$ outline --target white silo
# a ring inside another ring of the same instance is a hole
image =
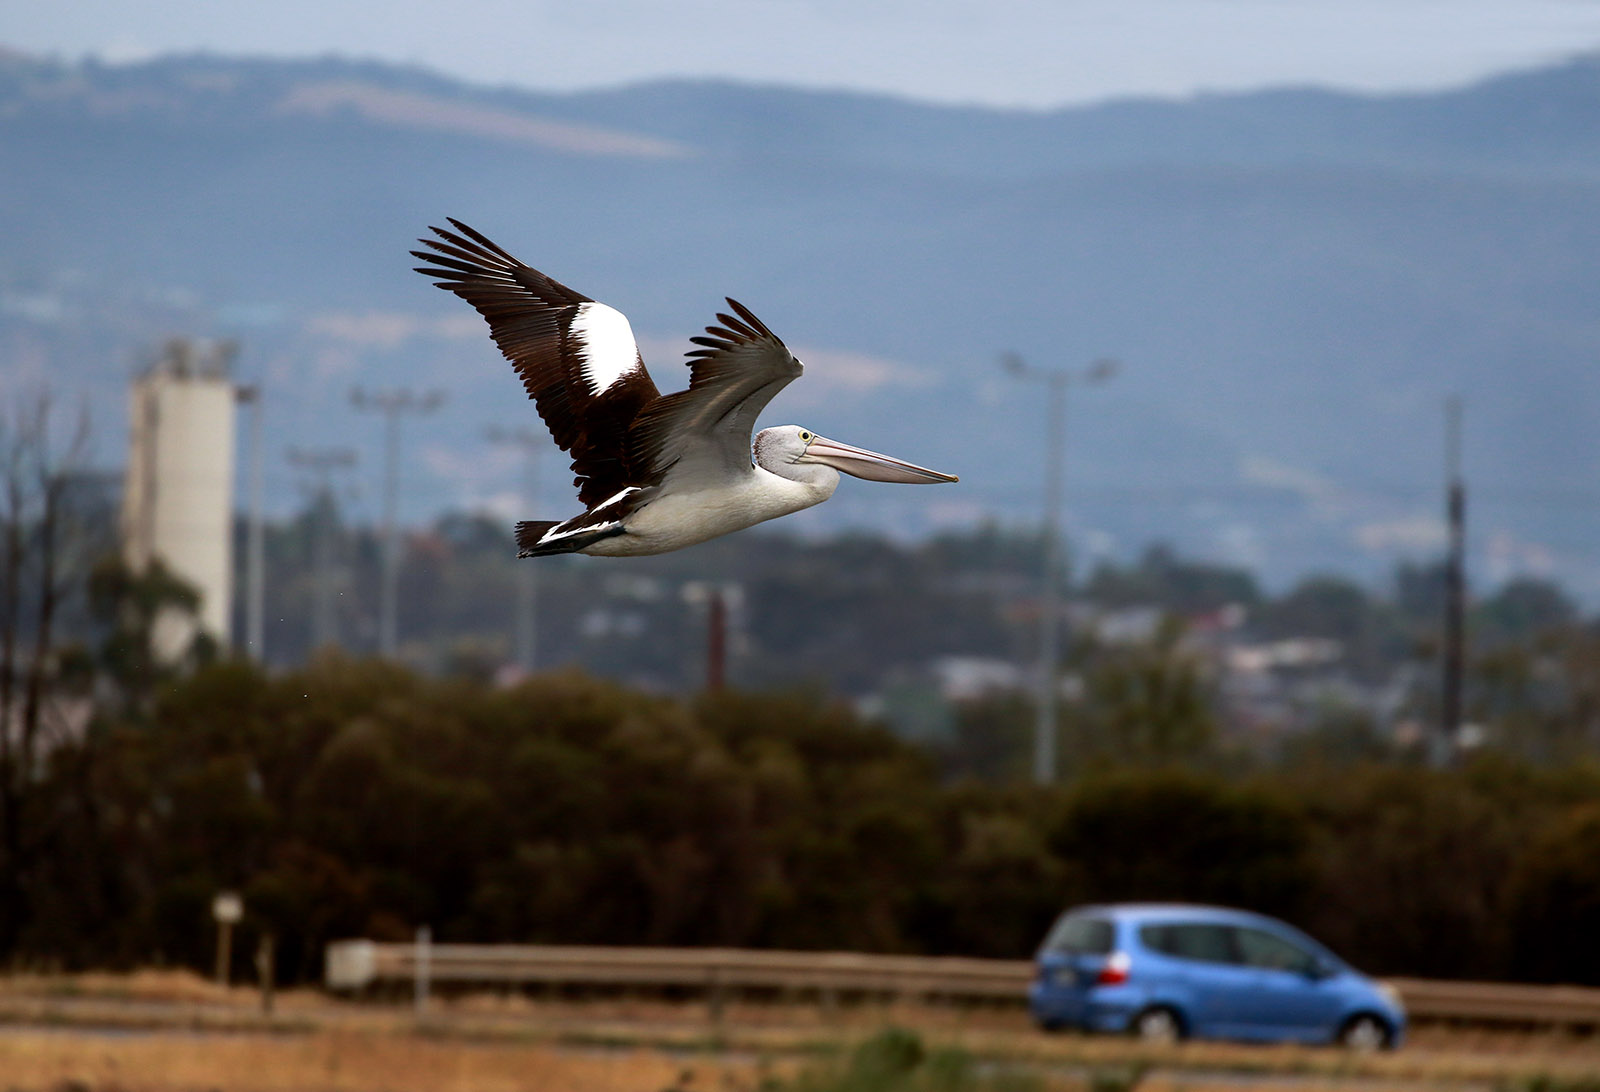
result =
[[[130,568],[139,573],[155,559],[201,593],[198,626],[224,647],[228,644],[231,611],[235,390],[228,372],[233,350],[230,344],[202,345],[180,340],[169,343],[160,359],[134,382],[131,394],[130,448],[123,505],[124,552]],[[184,654],[196,634],[193,620],[169,611],[157,620],[152,642],[157,657],[170,660]]]

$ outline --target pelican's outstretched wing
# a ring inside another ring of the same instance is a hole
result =
[[[438,238],[418,240],[431,249],[411,253],[431,265],[416,270],[473,305],[487,320],[493,339],[516,369],[558,446],[570,453],[581,503],[591,509],[629,486],[644,484],[650,464],[634,462],[628,431],[643,409],[661,397],[645,369],[628,321],[622,313],[587,297],[522,263],[465,223],[449,220],[459,233],[432,227]]]
[[[734,314],[717,313],[719,326],[707,326],[707,335],[690,339],[702,348],[691,351],[691,379],[689,389],[663,397],[643,410],[631,428],[632,462],[656,481],[670,477],[691,476],[709,481],[733,477],[749,471],[751,436],[757,417],[778,391],[803,373],[802,364],[752,312],[731,298],[726,301]]]

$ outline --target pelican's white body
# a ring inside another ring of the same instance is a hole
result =
[[[733,480],[707,481],[699,488],[667,479],[660,493],[625,519],[626,533],[598,540],[580,552],[600,556],[639,556],[667,552],[692,545],[822,503],[832,495],[838,485],[839,475],[825,467],[808,468],[807,480],[797,480],[777,475],[759,466],[752,466],[749,472]]]

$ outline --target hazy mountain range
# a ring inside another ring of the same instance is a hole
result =
[[[1006,375],[996,360],[1010,349],[1037,365],[1081,368],[1102,355],[1124,362],[1110,384],[1070,394],[1068,524],[1080,550],[1131,553],[1160,538],[1207,557],[1254,565],[1273,581],[1324,567],[1371,576],[1442,548],[1443,401],[1464,397],[1474,579],[1481,586],[1518,571],[1550,572],[1592,601],[1600,587],[1600,58],[1500,78],[1452,93],[1374,97],[1296,90],[1031,112],[951,108],[869,96],[677,81],[568,96],[469,86],[416,70],[328,59],[294,62],[192,56],[112,68],[0,53],[0,380],[8,390],[41,379],[92,402],[105,462],[121,462],[125,380],[168,334],[238,338],[240,376],[266,383],[270,496],[279,511],[301,503],[285,449],[329,444],[358,448],[357,518],[377,511],[379,422],[350,408],[350,387],[405,385],[448,393],[438,413],[406,424],[406,520],[461,506],[517,510],[518,456],[483,440],[486,425],[538,425],[475,315],[410,271],[413,237],[450,215],[476,226],[529,263],[627,312],[662,388],[682,385],[685,342],[733,294],[789,341],[809,367],[766,415],[963,475],[958,487],[904,488],[852,482],[795,527],[869,525],[911,535],[954,522],[1037,519],[1043,430],[1040,390]],[[539,517],[574,511],[562,468],[548,459]]]

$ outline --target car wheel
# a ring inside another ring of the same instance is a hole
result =
[[[1161,1007],[1151,1007],[1140,1012],[1131,1022],[1130,1029],[1135,1037],[1146,1043],[1165,1044],[1178,1042],[1183,1036],[1183,1028],[1176,1013],[1171,1008]]]
[[[1351,1018],[1341,1029],[1338,1036],[1339,1044],[1350,1050],[1365,1053],[1385,1048],[1389,1042],[1389,1031],[1385,1024],[1374,1016],[1363,1014]]]

